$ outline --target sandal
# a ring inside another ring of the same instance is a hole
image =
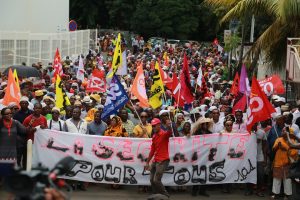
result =
[[[259,197],[264,197],[265,196],[264,193],[260,192],[258,192],[255,194]]]

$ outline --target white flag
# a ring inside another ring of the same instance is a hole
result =
[[[82,81],[83,83],[84,79],[84,71],[85,73],[84,67],[83,60],[81,56],[80,55],[79,64],[79,65],[77,73],[77,79]]]
[[[127,69],[127,62],[126,51],[127,50],[123,51],[122,56],[122,61],[121,65],[118,69],[116,73],[118,75],[126,75],[128,74]]]
[[[200,65],[198,72],[197,82],[198,86],[200,86],[201,88],[202,84],[202,76],[203,78],[202,69]]]
[[[223,52],[223,47],[222,46],[218,44],[217,46],[218,50],[218,52]]]

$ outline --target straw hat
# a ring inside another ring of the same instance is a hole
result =
[[[213,120],[209,118],[202,117],[196,121],[200,124],[207,123],[211,123],[212,125],[213,121]]]
[[[95,101],[99,103],[101,100],[101,98],[99,94],[91,94],[90,97],[95,100]]]
[[[44,94],[45,93],[41,90],[36,90],[35,92],[35,96],[38,97],[39,96],[43,96]]]

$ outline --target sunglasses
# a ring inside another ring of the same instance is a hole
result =
[[[141,116],[141,118],[147,118],[149,116]]]

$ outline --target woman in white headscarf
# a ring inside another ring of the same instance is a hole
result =
[[[174,118],[176,125],[176,126],[179,136],[184,136],[183,133],[183,126],[185,121],[184,116],[182,113],[177,113]]]

